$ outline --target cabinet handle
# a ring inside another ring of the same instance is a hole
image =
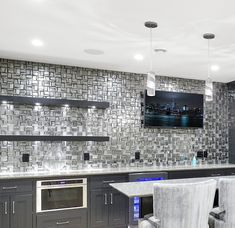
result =
[[[15,201],[13,201],[12,204],[12,213],[15,214]]]
[[[57,222],[56,225],[65,225],[70,223],[70,221],[66,221],[62,222]]]
[[[107,205],[107,193],[105,193],[104,196],[104,204]]]
[[[211,174],[212,177],[221,176],[221,174]]]
[[[8,203],[6,201],[4,204],[4,210],[6,216],[8,213]]]
[[[113,180],[109,180],[111,181],[103,181],[103,184],[115,183],[115,181]]]
[[[110,196],[110,202],[112,206],[113,204],[113,193],[111,193]]]
[[[14,187],[2,187],[2,190],[12,190],[17,189],[17,186],[12,186]]]

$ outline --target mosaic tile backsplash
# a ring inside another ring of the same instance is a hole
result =
[[[235,124],[235,82],[231,83],[230,83],[228,91],[229,97],[229,128],[230,132],[229,137],[229,162],[234,164],[235,162],[235,146],[234,142]]]
[[[77,169],[88,165],[108,167],[135,165],[131,162],[136,151],[140,151],[142,162],[137,164],[149,166],[153,165],[180,164],[190,163],[195,152],[199,150],[208,150],[208,163],[227,162],[228,156],[228,90],[227,85],[220,83],[214,83],[214,102],[205,103],[204,129],[150,129],[141,127],[141,99],[140,92],[144,92],[145,82],[145,75],[85,68],[48,64],[12,60],[0,59],[0,95],[7,95],[52,98],[78,99],[110,102],[110,107],[104,110],[22,105],[0,104],[0,134],[53,135],[87,135],[110,136],[110,142],[0,142],[0,171],[28,171],[50,169]],[[158,90],[195,93],[204,94],[205,81],[157,76],[156,85]],[[90,164],[83,164],[83,152],[89,152],[91,156]],[[30,153],[30,162],[24,164],[21,160],[24,153]]]

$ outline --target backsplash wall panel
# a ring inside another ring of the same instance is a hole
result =
[[[54,160],[58,160],[58,166],[63,166],[62,160],[70,170],[81,167],[83,152],[91,152],[91,163],[107,164],[115,161],[120,165],[128,164],[133,157],[135,151],[140,151],[145,163],[154,159],[162,163],[171,163],[177,161],[190,160],[194,152],[198,150],[208,150],[210,162],[228,159],[228,90],[226,85],[221,83],[215,83],[215,95],[212,103],[205,103],[205,129],[149,129],[141,127],[141,101],[140,92],[143,92],[145,83],[145,75],[137,74],[66,66],[0,59],[0,95],[6,95],[27,96],[53,98],[84,99],[110,102],[110,108],[104,110],[38,106],[0,104],[0,134],[57,135],[97,135],[110,136],[110,142],[0,142],[0,171],[12,171],[42,169],[46,167]],[[156,85],[158,90],[199,93],[204,93],[205,81],[157,76]],[[24,164],[20,161],[22,153],[30,153],[30,164]],[[54,155],[59,151],[58,156]]]

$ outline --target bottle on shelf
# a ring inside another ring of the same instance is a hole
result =
[[[194,155],[191,163],[194,168],[197,164],[196,156]]]

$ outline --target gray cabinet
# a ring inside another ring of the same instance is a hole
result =
[[[87,209],[78,209],[76,210],[70,210],[54,212],[42,213],[37,215],[37,228],[83,228],[87,228]]]
[[[0,195],[0,228],[8,228],[9,226],[9,212],[8,208],[9,208],[10,201],[8,196],[5,196],[1,197]]]
[[[91,217],[90,224],[91,222],[91,227],[106,227],[108,223],[108,192],[103,190],[104,189],[99,189],[95,190],[92,190],[90,196],[91,205],[90,203],[91,213]]]
[[[117,191],[113,190],[109,185],[111,183],[122,182],[126,182],[128,179],[128,177],[124,175],[123,176],[117,175],[107,175],[103,176],[99,176],[93,177],[91,179],[90,204],[90,228],[112,228],[127,227],[128,219],[128,199],[122,194]]]
[[[32,228],[32,215],[33,217],[32,210],[32,194],[24,194],[22,195],[16,195],[11,197],[12,210],[11,221],[11,228]]]
[[[19,182],[10,181],[8,182],[0,182],[0,228],[31,228],[33,227],[32,223],[33,219],[32,186],[32,181],[23,182],[25,181]]]
[[[126,197],[121,193],[117,191],[113,190],[114,191],[110,191],[110,198],[109,217],[109,223],[110,227],[114,227],[127,224],[127,218],[126,218],[128,214],[128,201]]]

